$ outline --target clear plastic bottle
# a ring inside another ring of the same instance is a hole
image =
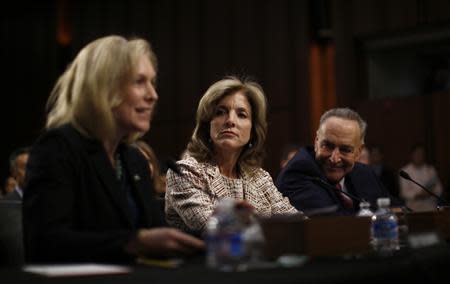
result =
[[[244,226],[236,213],[235,200],[226,198],[228,199],[222,199],[217,205],[213,214],[208,220],[206,227],[206,241],[207,245],[206,260],[206,265],[210,268],[217,269],[223,271],[233,271],[240,270],[240,266],[245,262],[246,252],[242,234]]]
[[[378,209],[372,217],[372,227],[371,231],[373,249],[383,255],[390,255],[395,251],[399,249],[399,240],[398,221],[396,216],[390,209],[390,198],[379,198],[377,201]]]
[[[372,217],[374,213],[371,211],[370,207],[370,203],[366,201],[361,201],[359,205],[360,209],[357,213],[356,216],[361,217]]]

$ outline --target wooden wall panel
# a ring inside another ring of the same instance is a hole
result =
[[[384,145],[386,158],[391,166],[399,169],[408,159],[409,148],[416,142],[422,142],[426,144],[431,156],[431,161],[436,161],[439,172],[448,185],[450,173],[448,165],[450,158],[448,154],[448,129],[450,121],[445,115],[443,109],[450,107],[447,101],[429,96],[420,96],[395,99],[369,100],[367,86],[364,82],[364,55],[358,44],[361,40],[374,36],[381,38],[404,33],[414,34],[414,31],[422,31],[426,28],[430,31],[441,28],[443,24],[450,24],[450,2],[438,0],[395,1],[365,0],[355,1],[332,1],[332,8],[334,19],[334,38],[336,46],[336,85],[339,104],[354,107],[366,117],[369,123],[368,143]],[[438,108],[434,101],[440,101],[442,109]]]
[[[420,14],[421,16],[421,22],[424,24],[431,24],[448,23],[450,20],[450,1],[446,0],[421,0],[421,7],[422,9]]]
[[[450,92],[446,92],[444,93],[434,93],[431,99],[432,111],[432,123],[434,143],[433,160],[435,163],[444,184],[449,185],[450,183],[450,111],[449,113],[450,105]]]
[[[32,59],[20,59],[18,64],[8,60],[15,81],[20,81],[21,67],[32,65],[29,69],[34,76],[29,82],[29,89],[14,92],[18,98],[25,92],[34,95],[33,107],[25,108],[29,114],[22,116],[17,125],[26,132],[14,138],[16,144],[21,144],[26,140],[31,143],[37,137],[45,119],[44,106],[51,88],[58,77],[82,47],[96,38],[111,34],[144,37],[152,43],[159,60],[158,85],[159,102],[150,133],[145,137],[162,156],[177,155],[183,150],[193,130],[196,107],[201,96],[212,83],[226,75],[234,74],[243,76],[247,75],[257,80],[267,93],[270,115],[284,118],[271,121],[271,127],[279,133],[268,136],[268,145],[278,146],[285,142],[309,138],[307,85],[308,27],[307,0],[260,1],[256,0],[241,1],[167,0],[91,1],[91,2],[60,0],[41,7],[34,5],[31,12],[9,18],[2,22],[2,30],[7,31],[3,41],[13,42],[12,47],[2,51],[3,58],[19,57],[19,49],[24,54],[33,53]],[[55,40],[57,14],[54,6],[62,2],[68,5],[72,35],[72,41],[66,46],[59,46]],[[278,157],[272,156],[279,154],[268,149],[269,156],[266,163],[270,169],[276,169]],[[23,99],[11,99],[11,105],[18,110]],[[4,149],[3,161],[11,149]],[[6,174],[5,166],[2,167],[2,175]],[[12,128],[5,128],[8,133]]]

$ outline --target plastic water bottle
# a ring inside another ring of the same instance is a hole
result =
[[[227,198],[221,200],[216,207],[214,212],[207,222],[206,229],[206,241],[207,245],[206,264],[209,268],[217,269],[223,271],[234,271],[239,270],[246,257],[245,247],[242,233],[245,226],[241,221],[236,212],[236,202],[232,199]]]
[[[359,203],[360,209],[357,213],[356,216],[361,217],[372,217],[374,213],[371,211],[370,207],[370,203],[365,201],[363,201]]]
[[[371,230],[373,249],[383,255],[391,255],[394,251],[399,249],[399,240],[398,221],[396,216],[390,209],[390,198],[379,198],[377,201],[378,209],[372,217],[372,228]]]

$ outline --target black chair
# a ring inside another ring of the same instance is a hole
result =
[[[22,205],[21,201],[4,200],[0,200],[0,266],[20,266],[24,264],[24,247],[23,242],[22,219]]]

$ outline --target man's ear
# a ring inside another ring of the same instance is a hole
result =
[[[319,149],[318,148],[319,144],[318,146],[319,137],[318,139],[319,133],[319,129],[316,133],[315,139],[314,142],[314,151],[317,153]]]
[[[363,149],[365,146],[364,142],[363,144],[362,142],[355,150],[355,160],[358,160],[361,154]]]

